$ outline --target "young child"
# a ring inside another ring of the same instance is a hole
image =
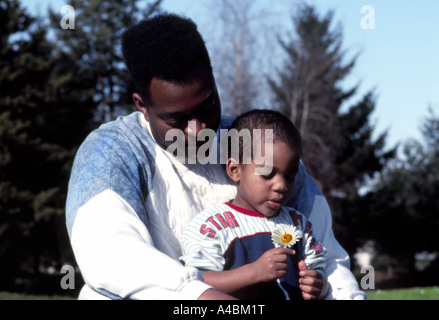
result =
[[[203,272],[204,281],[219,290],[241,299],[311,299],[324,298],[327,291],[327,281],[323,273],[325,266],[325,250],[313,236],[312,226],[303,215],[293,209],[283,206],[291,195],[301,156],[301,136],[291,121],[280,113],[268,110],[252,110],[238,117],[231,127],[240,132],[244,129],[251,134],[251,143],[240,138],[238,159],[233,158],[233,145],[229,143],[226,171],[228,175],[237,185],[237,195],[233,200],[205,210],[198,214],[186,229],[182,239],[183,255],[180,260],[187,265],[195,267]],[[266,129],[272,130],[272,142],[263,139],[267,133]],[[266,162],[261,164],[253,155],[263,155]],[[257,141],[257,132],[262,133]]]

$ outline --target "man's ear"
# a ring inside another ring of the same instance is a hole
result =
[[[237,162],[234,158],[230,158],[227,160],[226,167],[226,171],[228,176],[236,183],[238,183],[240,180],[241,171],[241,167],[238,161]]]
[[[148,120],[149,122],[149,116],[147,107],[143,101],[143,100],[139,93],[135,92],[132,96],[134,102],[137,108],[144,116],[147,122]]]

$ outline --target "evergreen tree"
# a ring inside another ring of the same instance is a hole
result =
[[[354,66],[355,59],[344,65],[341,47],[342,34],[338,29],[332,30],[332,12],[321,18],[312,6],[304,5],[299,9],[297,14],[293,19],[294,26],[297,39],[293,35],[289,41],[279,41],[287,56],[284,64],[278,74],[278,81],[269,78],[269,84],[273,91],[277,108],[291,119],[295,123],[302,135],[304,154],[304,161],[310,174],[321,182],[323,190],[327,193],[333,189],[335,176],[333,162],[336,155],[335,146],[340,133],[337,124],[337,118],[341,104],[355,92],[356,88],[345,91],[341,86],[341,82]]]
[[[375,99],[371,92],[363,97],[358,103],[350,107],[348,111],[339,115],[338,120],[340,135],[337,147],[338,152],[334,162],[334,167],[336,171],[336,177],[334,181],[334,188],[330,196],[335,218],[334,230],[348,251],[354,252],[356,248],[368,239],[361,236],[364,223],[360,220],[367,217],[362,216],[364,209],[363,199],[359,192],[361,188],[371,184],[376,175],[386,168],[387,163],[395,158],[397,146],[385,151],[385,144],[387,132],[382,133],[374,140],[372,136],[375,129],[370,122],[370,117],[375,108]]]
[[[375,107],[373,93],[368,93],[356,104],[349,107],[346,112],[342,112],[341,107],[356,92],[357,88],[343,89],[342,82],[355,65],[356,57],[346,63],[342,46],[342,35],[340,27],[332,29],[333,17],[331,11],[321,18],[312,6],[304,5],[293,19],[296,37],[292,37],[288,42],[280,41],[286,53],[287,59],[278,74],[279,80],[269,79],[277,107],[293,121],[300,130],[303,140],[303,160],[311,176],[316,178],[330,205],[337,223],[334,224],[334,230],[338,239],[349,252],[354,252],[359,243],[360,220],[362,199],[359,194],[359,190],[368,184],[373,177],[383,169],[388,161],[394,157],[395,149],[386,150],[385,143],[387,132],[382,133],[375,140],[373,136],[374,128],[369,119]]]
[[[51,263],[58,258],[58,233],[46,231],[56,225],[63,212],[63,198],[66,174],[65,165],[70,162],[71,151],[56,143],[52,136],[50,127],[54,109],[55,89],[51,84],[52,71],[55,64],[51,45],[46,39],[46,32],[20,5],[17,0],[0,2],[0,150],[0,241],[2,245],[0,251],[0,277],[2,286],[11,285],[15,276],[24,272],[36,274],[43,262]]]
[[[421,127],[421,131],[424,137],[430,156],[434,157],[439,155],[439,116],[435,114],[434,110],[431,105],[428,110],[429,113],[424,122],[423,126]]]
[[[102,10],[94,0],[89,3],[102,16],[94,15],[96,21],[102,20],[115,29],[116,36],[112,37],[107,29],[94,32],[93,23],[88,18],[89,26],[84,29],[63,30],[59,24],[60,16],[55,17],[57,22],[55,35],[63,36],[65,41],[50,42],[47,35],[49,30],[41,21],[29,16],[16,0],[8,1],[0,0],[0,243],[0,289],[20,290],[15,283],[17,277],[31,278],[30,282],[33,288],[38,281],[42,287],[48,287],[41,282],[50,266],[59,272],[62,263],[75,264],[67,236],[64,219],[67,186],[74,155],[79,145],[96,124],[92,121],[96,106],[97,97],[101,100],[104,93],[112,97],[105,102],[123,101],[123,89],[130,86],[116,70],[122,70],[122,61],[108,52],[120,52],[114,39],[122,32],[120,24],[112,24],[111,20],[127,23],[133,22],[132,17],[118,16],[114,5],[118,4],[121,10],[122,0],[114,4],[109,1],[101,5],[108,10]],[[160,1],[156,1],[149,7],[151,13],[157,9]],[[111,56],[115,59],[111,64],[100,63]],[[75,2],[80,13],[84,6],[79,2]],[[58,278],[53,289],[60,290]],[[86,17],[79,14],[78,16],[86,21]]]
[[[437,148],[436,139],[439,135],[439,117],[431,111],[421,130],[426,144],[412,139],[403,145],[402,157],[394,162],[390,167],[383,171],[378,181],[364,198],[364,211],[362,219],[366,227],[363,232],[363,236],[376,241],[379,245],[380,251],[389,256],[394,268],[398,268],[409,271],[409,279],[414,280],[415,264],[415,254],[422,251],[435,252],[438,248],[434,236],[439,230],[439,201],[437,196],[439,192],[439,158],[437,154]],[[434,273],[437,282],[437,269]]]
[[[103,122],[114,119],[115,115],[122,113],[127,110],[132,110],[133,105],[131,96],[133,89],[128,72],[124,64],[120,42],[122,33],[130,26],[136,23],[141,19],[146,18],[159,11],[161,0],[155,0],[148,4],[143,11],[139,9],[137,0],[106,0],[102,1],[92,0],[69,0],[69,4],[74,10],[74,29],[64,29],[60,27],[60,14],[50,11],[49,13],[55,33],[59,50],[74,63],[70,70],[78,80],[87,79],[91,84],[88,94],[95,102],[96,106],[93,111],[98,114],[98,121]]]

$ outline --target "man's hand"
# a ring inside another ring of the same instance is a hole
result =
[[[256,282],[263,282],[268,281],[275,280],[286,275],[288,255],[294,255],[295,251],[291,249],[285,248],[275,248],[267,251],[257,260],[250,265],[252,269]]]
[[[311,300],[322,299],[326,296],[328,288],[328,283],[326,278],[322,274],[315,270],[309,270],[303,260],[298,262],[299,272],[299,286],[302,292],[302,295],[305,300]]]

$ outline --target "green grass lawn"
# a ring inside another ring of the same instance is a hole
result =
[[[28,295],[19,293],[1,292],[0,293],[0,300],[76,300],[75,298],[67,296],[53,295]]]
[[[421,287],[417,288],[400,289],[388,290],[370,290],[366,291],[369,300],[439,300],[439,287]]]

